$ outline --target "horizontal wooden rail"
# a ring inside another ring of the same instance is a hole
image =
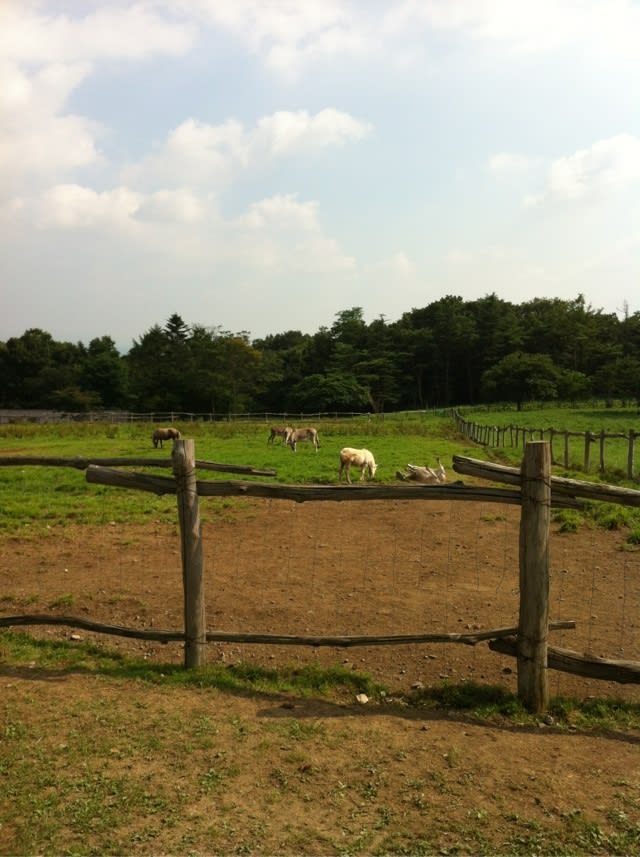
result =
[[[255,644],[347,647],[425,643],[460,643],[473,646],[483,641],[513,636],[518,628],[510,627],[465,634],[455,633],[371,636],[306,636],[229,632],[206,632],[207,642],[244,643]],[[185,633],[179,631],[139,630],[97,622],[74,616],[53,616],[46,613],[0,617],[0,627],[32,625],[61,625],[104,634],[156,641],[164,643],[185,640]],[[575,621],[558,621],[550,623],[549,630],[563,630],[575,628]]]
[[[621,487],[560,477],[551,476],[552,505],[556,505],[561,497],[576,497],[631,506],[640,507],[640,491]],[[466,457],[453,455],[453,470],[458,473],[481,478],[491,481],[514,485],[520,485],[521,477],[519,468],[510,467]]]
[[[0,627],[6,627],[32,625],[60,625],[109,635],[167,643],[174,641],[185,641],[185,635],[183,631],[165,631],[136,629],[103,623],[79,617],[58,615],[38,614],[26,614],[0,617]]]
[[[547,645],[547,668],[595,679],[610,681],[623,684],[640,684],[640,662],[607,659],[578,653],[567,649],[559,648]],[[508,635],[501,639],[495,638],[489,642],[489,648],[494,651],[511,656],[517,657],[517,643],[515,637]]]
[[[300,503],[312,501],[388,500],[416,500],[437,499],[490,502],[520,505],[520,491],[480,486],[466,486],[461,483],[441,485],[386,485],[376,484],[340,485],[288,485],[236,480],[197,480],[198,496],[241,496],[291,500]],[[129,489],[137,489],[159,494],[175,493],[176,487],[173,479],[145,474],[125,472],[91,465],[86,469],[86,478],[89,483],[101,484]],[[572,498],[558,498],[558,505],[568,508],[580,508],[580,503]]]
[[[171,457],[161,458],[125,458],[121,457],[109,458],[89,458],[75,457],[71,458],[57,457],[32,457],[0,456],[0,466],[65,466],[84,470],[91,466],[102,466],[107,467],[130,466],[153,467],[170,469],[172,465]],[[278,471],[270,469],[257,469],[247,465],[225,464],[211,462],[204,460],[196,460],[195,464],[197,469],[257,476],[276,476]]]

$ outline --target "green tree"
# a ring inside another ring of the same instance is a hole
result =
[[[548,355],[540,354],[531,354],[518,351],[506,356],[490,369],[485,371],[482,377],[482,387],[486,398],[490,401],[515,401],[520,411],[524,401],[533,400],[552,400],[558,395],[559,372]]]
[[[605,355],[611,349],[617,350],[620,346],[620,323],[615,314],[605,314],[587,305],[583,295],[579,295],[575,300],[565,301],[558,298],[550,299],[535,299],[521,305],[518,310],[523,332],[522,351],[548,354],[556,366],[582,372],[591,376],[604,361]]]
[[[288,409],[292,389],[309,374],[313,374],[311,367],[316,364],[311,355],[314,348],[313,338],[308,334],[303,334],[299,331],[291,330],[281,334],[271,335],[262,340],[253,341],[253,346],[262,354],[264,362],[265,381],[263,389],[256,392],[256,398],[259,409],[266,411],[270,410],[283,412]]]
[[[167,321],[163,329],[170,343],[185,343],[189,340],[191,333],[190,328],[177,313],[173,313]]]
[[[336,315],[336,320],[331,328],[331,334],[335,341],[350,345],[355,348],[360,348],[365,343],[367,332],[367,327],[363,315],[363,311],[361,307],[352,307],[351,309],[339,311]]]
[[[472,382],[472,367],[478,359],[478,337],[474,318],[460,296],[447,296],[422,309],[414,309],[403,318],[414,330],[425,329],[429,331],[429,336],[425,336],[422,341],[427,351],[417,356],[428,368],[425,381],[426,402],[431,405],[445,406],[455,402],[473,401],[474,392]]]
[[[591,395],[591,381],[584,373],[568,369],[561,369],[558,374],[558,397],[563,400],[575,402]]]
[[[126,407],[128,391],[126,362],[119,353],[113,340],[108,335],[91,340],[86,354],[82,376],[82,386],[99,404],[107,408]]]
[[[429,379],[432,369],[433,335],[429,328],[413,326],[413,321],[410,314],[405,314],[398,322],[391,326],[392,334],[391,349],[395,355],[395,363],[398,377],[399,401],[401,407],[425,409],[429,403],[428,398]]]
[[[27,329],[21,337],[11,338],[6,343],[3,359],[4,377],[4,399],[9,406],[31,408],[56,407],[62,390],[80,387],[81,372],[85,354],[84,346],[65,342],[56,342],[50,334],[37,328]]]
[[[490,294],[468,304],[468,310],[475,322],[475,338],[468,344],[466,359],[469,380],[468,397],[472,403],[479,395],[482,373],[493,366],[505,356],[522,348],[523,338],[522,325],[518,316],[517,307],[510,303],[499,298],[494,294]]]
[[[357,380],[353,375],[335,371],[327,374],[307,376],[292,389],[288,411],[315,412],[319,413],[330,412],[361,411],[366,408],[368,400],[368,392]]]
[[[615,399],[619,398],[625,400],[638,400],[640,396],[640,361],[632,356],[623,357],[618,354],[603,363],[594,374],[592,380],[594,393],[604,398],[607,406],[612,407]]]
[[[168,340],[165,332],[157,323],[135,340],[127,356],[131,402],[133,407],[141,411],[182,410],[178,407],[173,407],[171,394],[167,391],[165,383],[170,356]]]
[[[218,412],[223,408],[226,412],[241,413],[250,410],[255,396],[262,384],[263,374],[263,362],[261,354],[251,346],[246,332],[222,335],[219,342],[217,366],[216,365]]]

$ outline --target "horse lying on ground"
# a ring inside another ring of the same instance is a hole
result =
[[[152,437],[154,448],[157,448],[159,443],[161,449],[163,446],[163,440],[176,440],[181,438],[180,430],[170,427],[166,428],[159,428],[154,431]]]
[[[396,477],[404,481],[413,480],[421,483],[434,484],[441,484],[447,482],[447,476],[446,471],[439,457],[436,458],[437,464],[436,468],[432,468],[428,466],[418,466],[410,464],[407,465],[408,473],[405,474],[400,471],[396,471]]]

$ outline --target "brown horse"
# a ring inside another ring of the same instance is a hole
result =
[[[176,440],[181,438],[180,430],[170,427],[167,428],[159,428],[154,431],[152,437],[154,448],[157,448],[159,443],[161,449],[163,446],[163,440]]]
[[[272,426],[270,430],[270,434],[267,440],[267,443],[273,443],[276,437],[281,437],[285,445],[288,441],[288,438],[293,431],[292,427],[286,426]]]
[[[296,452],[297,448],[297,443],[300,441],[308,441],[312,443],[315,449],[316,453],[320,447],[317,430],[313,427],[308,427],[306,428],[296,429],[289,434],[285,442],[290,446],[293,452]]]

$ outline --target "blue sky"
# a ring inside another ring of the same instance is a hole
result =
[[[619,313],[640,311],[640,4],[629,0],[402,0],[163,0],[92,2],[88,0],[5,0],[0,5],[0,341],[39,326],[59,340],[82,341],[109,334],[124,352],[145,331],[177,311],[187,323],[248,333],[252,339],[293,329],[311,333],[332,324],[339,311],[360,305],[368,322],[382,315],[389,321],[450,294],[472,300],[491,293],[518,304],[536,297],[584,298],[596,309]]]

